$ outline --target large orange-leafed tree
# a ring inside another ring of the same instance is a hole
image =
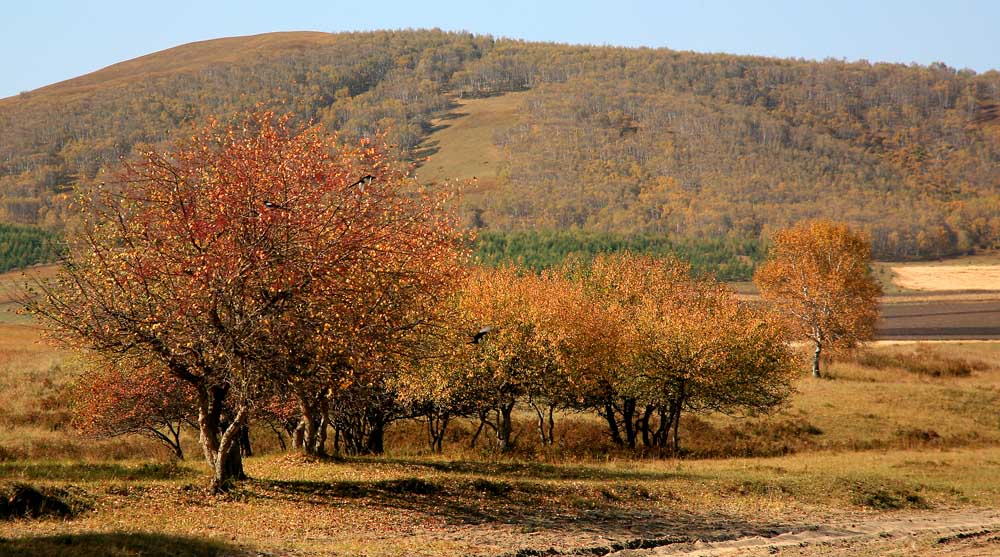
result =
[[[825,348],[849,348],[860,342],[873,338],[878,314],[878,299],[883,291],[870,272],[871,252],[870,241],[863,235],[853,231],[845,224],[820,220],[801,223],[776,233],[768,259],[756,271],[754,278],[763,298],[772,303],[789,318],[799,335],[813,344],[812,374],[820,377],[820,357]]]
[[[82,226],[73,237],[64,270],[55,283],[40,285],[44,292],[28,306],[54,329],[55,336],[112,363],[126,359],[159,367],[194,388],[201,444],[217,490],[244,476],[237,439],[255,409],[279,391],[291,392],[310,421],[317,397],[326,396],[332,388],[366,380],[364,374],[420,350],[419,336],[432,332],[436,318],[431,310],[458,274],[459,235],[444,196],[421,190],[403,168],[387,159],[386,149],[366,141],[348,147],[315,127],[301,129],[269,112],[256,112],[225,126],[214,122],[163,152],[148,151],[139,160],[126,163],[114,183],[81,199]]]

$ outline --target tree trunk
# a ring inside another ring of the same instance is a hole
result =
[[[554,406],[550,405],[548,409],[548,425],[549,441],[549,445],[554,445]]]
[[[427,414],[429,439],[432,452],[441,454],[442,450],[443,439],[450,421],[450,412],[446,410],[441,411],[437,409],[436,405],[432,405]]]
[[[610,398],[605,403],[604,416],[608,424],[610,436],[613,442],[620,447],[624,445],[616,417],[614,405]]]
[[[298,450],[304,450],[305,439],[304,436],[305,428],[305,424],[304,420],[300,419],[299,423],[294,430],[292,436],[292,445],[293,449]]]
[[[652,447],[652,442],[650,434],[650,428],[649,423],[655,409],[654,405],[647,405],[639,421],[639,426],[638,428],[641,432],[642,439],[644,447]]]
[[[470,443],[470,449],[475,448],[479,437],[482,431],[487,424],[488,426],[488,411],[480,411],[478,415],[480,421],[478,427],[476,431],[472,437]]]
[[[671,404],[669,412],[662,404],[658,409],[658,425],[656,430],[652,436],[654,446],[662,448],[666,447],[667,443],[667,436],[673,421],[673,410]]]
[[[632,398],[624,398],[622,405],[622,420],[625,426],[626,439],[627,445],[630,449],[635,449],[637,438],[636,423],[634,419],[635,415],[636,400]]]
[[[239,436],[239,443],[242,457],[249,457],[253,455],[249,428],[249,425],[244,425],[241,430]]]
[[[686,383],[682,380],[678,387],[678,393],[673,405],[673,426],[672,451],[675,457],[680,456],[679,445],[679,427],[681,415],[686,398]]]
[[[514,401],[508,401],[500,404],[497,409],[498,418],[497,427],[497,438],[499,451],[503,453],[509,452],[513,448],[511,439],[512,429],[512,421],[511,416],[514,405]]]
[[[679,426],[682,408],[682,404],[678,403],[673,413],[672,451],[674,456],[679,456]]]
[[[242,464],[242,457],[238,439],[239,432],[246,425],[247,415],[245,408],[239,408],[233,420],[224,429],[222,418],[225,400],[229,390],[223,387],[205,387],[198,385],[199,415],[198,419],[200,440],[207,463],[213,472],[212,489],[217,492],[226,491],[234,480],[246,479]]]
[[[820,367],[820,361],[822,346],[818,341],[815,345],[812,367],[812,374],[814,378],[821,378]]]
[[[247,417],[245,408],[240,407],[233,421],[225,430],[220,438],[212,485],[213,491],[218,493],[227,491],[231,488],[234,481],[246,479],[242,463],[242,451],[238,441],[242,430],[246,425]]]
[[[370,428],[364,448],[364,454],[380,455],[384,453],[384,437],[386,422],[384,414],[377,413],[371,416]]]
[[[546,412],[543,411],[543,407],[531,400],[530,404],[532,408],[536,413],[537,421],[537,426],[542,446],[550,446],[554,444],[554,405],[546,405],[547,411],[547,421],[546,418]]]
[[[315,454],[315,446],[318,429],[318,417],[311,406],[303,402],[301,404],[303,429],[302,444],[301,448],[305,454],[311,455]]]

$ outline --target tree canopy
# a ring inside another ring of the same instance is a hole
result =
[[[808,221],[779,232],[775,237],[769,257],[758,269],[754,277],[764,299],[774,304],[788,316],[798,335],[814,344],[813,375],[820,376],[820,356],[824,348],[846,348],[873,337],[878,313],[878,298],[883,291],[870,272],[871,248],[866,236],[851,230],[846,224],[828,221]]]
[[[127,357],[136,363],[160,367],[195,389],[201,440],[217,489],[243,474],[235,439],[256,408],[276,392],[306,385],[320,391],[364,381],[393,361],[419,357],[419,337],[432,334],[438,323],[436,308],[450,282],[459,276],[460,238],[443,195],[420,188],[387,158],[384,148],[365,141],[345,146],[316,127],[301,129],[269,112],[254,112],[227,126],[214,122],[165,152],[149,151],[139,160],[126,163],[117,181],[80,200],[83,223],[71,240],[68,258],[55,284],[40,284],[44,294],[28,306],[53,328],[57,337],[113,364]]]

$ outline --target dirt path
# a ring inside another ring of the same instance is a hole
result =
[[[987,510],[926,513],[880,518],[870,518],[838,524],[816,526],[768,537],[753,536],[721,541],[672,544],[645,550],[625,550],[609,554],[618,557],[641,557],[668,556],[706,557],[772,554],[782,552],[783,548],[804,548],[834,544],[844,545],[843,550],[856,546],[922,536],[935,536],[941,538],[936,542],[942,546],[951,542],[976,541],[988,534],[992,535],[994,544],[1000,541],[1000,510]],[[949,550],[948,554],[962,554],[959,547],[958,552]],[[974,552],[969,554],[985,555],[990,553]],[[994,546],[994,550],[1000,551],[1000,546]]]

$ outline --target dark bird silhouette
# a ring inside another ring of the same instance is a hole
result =
[[[366,186],[370,185],[375,178],[375,177],[369,174],[367,174],[348,186],[351,187],[358,186],[360,191],[363,193]]]
[[[274,209],[278,210],[291,211],[288,207],[275,203],[269,200],[265,200],[262,204],[269,209]]]
[[[483,337],[495,328],[492,326],[484,326],[480,330],[476,332],[469,344],[478,344]]]

